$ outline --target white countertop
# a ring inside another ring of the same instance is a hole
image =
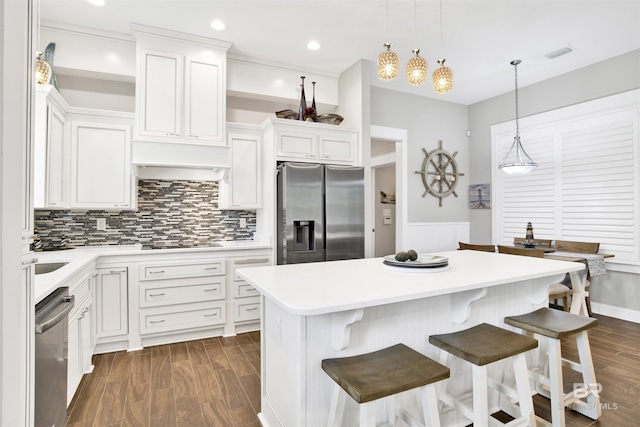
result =
[[[75,277],[72,277],[101,256],[175,254],[217,252],[256,249],[270,249],[272,245],[254,241],[219,241],[220,247],[177,248],[173,249],[164,249],[142,250],[140,244],[131,245],[86,246],[67,250],[40,252],[33,252],[34,258],[38,258],[38,263],[68,262],[68,264],[53,272],[36,275],[35,280],[34,303],[38,303],[64,283]]]
[[[521,256],[465,250],[438,253],[433,255],[441,255],[449,258],[449,268],[445,271],[407,269],[407,272],[387,268],[379,258],[246,268],[237,269],[237,273],[256,288],[266,297],[290,313],[298,315],[317,315],[406,301],[555,275],[585,269],[584,264]]]

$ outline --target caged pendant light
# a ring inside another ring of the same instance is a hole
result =
[[[412,85],[422,85],[426,80],[428,70],[428,66],[426,60],[419,56],[420,50],[421,49],[417,48],[412,50],[415,56],[408,61],[406,65],[406,74],[408,82]],[[415,38],[417,43],[418,39],[417,34],[417,0],[414,0],[414,16]]]
[[[432,75],[433,88],[436,93],[445,93],[449,92],[452,88],[453,84],[453,75],[452,70],[444,65],[446,59],[440,59],[436,62],[441,66],[435,70]],[[441,49],[443,49],[443,35],[442,12],[442,0],[440,0],[440,29]]]
[[[513,60],[510,64],[514,66],[515,74],[515,85],[516,127],[516,134],[513,143],[511,147],[499,165],[499,169],[508,174],[516,175],[525,174],[535,169],[538,165],[528,155],[521,144],[519,132],[518,96],[517,66],[522,62],[519,60]]]

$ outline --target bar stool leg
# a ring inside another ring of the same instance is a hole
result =
[[[589,391],[587,398],[587,406],[581,405],[575,405],[571,408],[593,419],[598,419],[601,415],[601,411],[599,395],[599,385],[596,381],[595,372],[591,355],[590,346],[587,331],[582,331],[576,335],[577,346],[578,350],[582,373],[584,382]]]
[[[435,385],[431,384],[429,385],[420,387],[420,394],[422,402],[423,412],[425,424],[427,426],[440,426],[439,412],[438,405],[438,400]]]
[[[343,393],[340,386],[334,383],[330,407],[328,422],[327,427],[340,427],[343,418],[345,405],[346,401],[346,393]]]
[[[531,389],[529,381],[528,370],[524,352],[513,356],[513,365],[519,404],[522,417],[529,418],[529,426],[536,426],[536,419],[533,406]]]
[[[474,364],[472,367],[473,395],[473,427],[488,427],[488,420],[489,416],[488,409],[488,395],[487,397],[488,386],[487,365],[479,366]]]
[[[563,379],[561,353],[561,341],[553,338],[547,338],[548,367],[549,371],[551,412],[551,417],[554,427],[565,427],[565,407],[564,402]]]

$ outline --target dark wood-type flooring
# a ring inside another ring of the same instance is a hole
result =
[[[260,365],[259,332],[253,332],[227,338],[219,337],[146,348],[142,351],[109,353],[94,356],[95,372],[84,376],[77,393],[68,410],[69,419],[66,427],[112,426],[156,427],[171,426],[190,426],[250,427],[261,426],[256,415],[260,410]],[[566,411],[566,427],[601,427],[640,426],[640,324],[597,315],[599,326],[589,332],[590,340],[597,380],[602,386],[601,398],[602,416],[597,422],[572,411]],[[534,400],[537,415],[550,420],[549,400],[536,396]],[[578,361],[575,339],[563,342],[563,355]],[[572,390],[574,381],[581,382],[576,373],[565,369],[565,391]]]

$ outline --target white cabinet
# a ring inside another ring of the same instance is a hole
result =
[[[141,336],[157,335],[171,333],[187,333],[191,331],[218,329],[222,331],[226,321],[226,307],[225,303],[226,291],[226,260],[216,259],[195,261],[167,259],[159,262],[150,262],[139,265],[139,332]]]
[[[136,117],[135,140],[215,145],[226,145],[225,137],[226,97],[226,52],[231,45],[225,42],[137,25],[132,25],[133,31],[136,38],[137,52],[136,98]]]
[[[70,166],[68,137],[66,127],[66,114],[69,110],[69,106],[56,89],[50,85],[37,87],[35,106],[34,170],[34,208],[69,208],[69,172]]]
[[[131,142],[130,125],[126,123],[112,123],[95,120],[90,121],[74,120],[71,123],[71,193],[71,208],[100,209],[126,209],[135,207],[135,200],[132,194],[131,150]]]
[[[271,256],[258,254],[259,255],[248,257],[231,258],[232,282],[232,298],[231,302],[233,309],[233,320],[236,330],[243,331],[250,330],[241,325],[245,323],[254,323],[260,321],[260,302],[259,293],[256,289],[241,278],[236,271],[238,268],[249,267],[255,267],[272,265],[272,260]]]
[[[114,267],[97,268],[98,275],[94,293],[95,297],[96,317],[96,339],[97,343],[114,341],[120,338],[126,338],[129,331],[128,324],[128,267],[112,266]]]
[[[342,128],[332,125],[280,119],[269,119],[269,124],[266,132],[273,132],[273,137],[275,141],[275,154],[276,160],[289,161],[297,161],[319,163],[355,165],[358,145],[358,131],[354,129]]]
[[[245,209],[254,210],[262,207],[262,200],[261,149],[262,139],[260,130],[248,126],[234,125],[228,125],[228,141],[231,151],[231,167],[225,180],[220,183],[220,192],[219,205],[221,209]]]

